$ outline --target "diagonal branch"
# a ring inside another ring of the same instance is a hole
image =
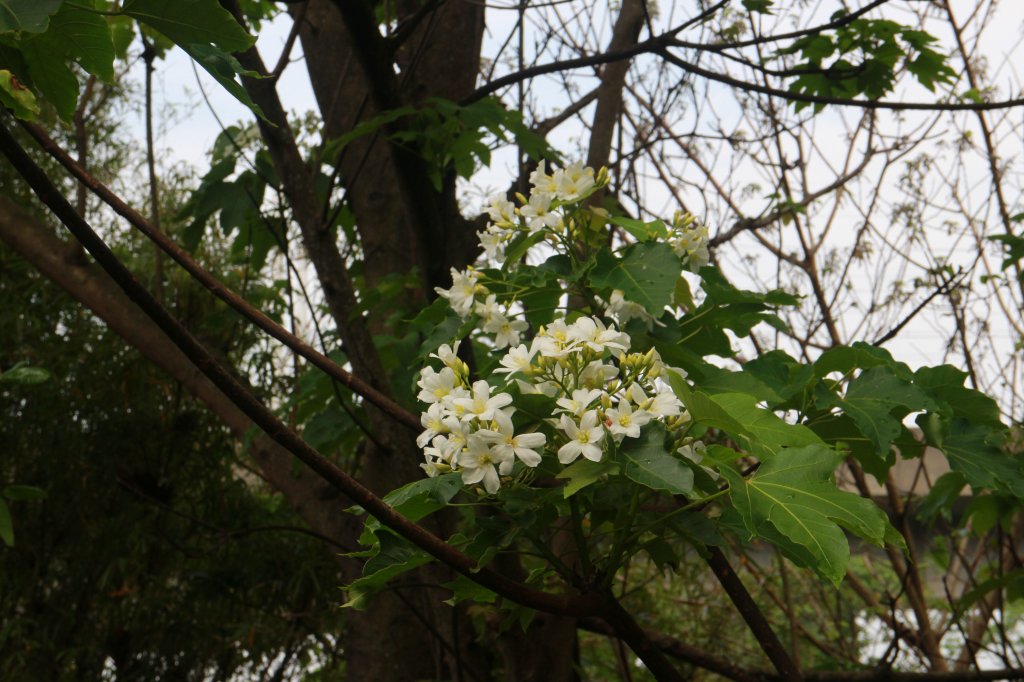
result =
[[[156,228],[74,160],[38,125],[25,122],[23,126],[47,153],[63,165],[65,169],[121,216],[153,242],[207,289],[241,315],[323,371],[377,407],[397,422],[418,433],[421,427],[419,418],[362,379],[348,372],[260,311],[206,270],[162,231]]]
[[[299,435],[289,428],[247,388],[219,363],[206,348],[147,291],[49,180],[42,169],[32,161],[4,125],[0,123],[0,151],[29,185],[41,200],[82,244],[124,292],[159,327],[199,370],[266,434],[335,488],[349,497],[385,526],[462,575],[521,605],[547,612],[570,615],[595,615],[600,612],[599,601],[593,597],[541,592],[488,569],[479,569],[476,561],[404,516],[305,442]]]

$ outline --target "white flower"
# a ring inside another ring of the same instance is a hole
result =
[[[504,260],[504,248],[505,244],[508,240],[508,232],[490,224],[485,231],[478,232],[477,235],[479,242],[484,251],[485,258],[491,260],[500,262]]]
[[[676,450],[677,453],[696,464],[700,464],[703,460],[706,454],[706,446],[702,441],[696,440],[691,443],[683,445]]]
[[[581,162],[576,162],[565,168],[557,171],[552,175],[552,181],[556,188],[555,193],[558,199],[568,202],[574,201],[580,198],[595,185],[594,168],[583,167]]]
[[[489,217],[492,221],[500,226],[508,226],[515,224],[515,206],[513,202],[507,200],[504,195],[499,195],[492,196],[488,210]]]
[[[558,457],[561,464],[568,464],[574,461],[582,454],[586,459],[596,462],[600,461],[604,453],[599,445],[604,437],[604,429],[598,425],[597,411],[590,411],[584,414],[579,426],[564,413],[561,418],[560,427],[566,434],[571,439],[558,450]]]
[[[630,402],[626,399],[620,399],[617,409],[610,409],[606,411],[606,424],[618,443],[625,437],[638,438],[640,434],[640,427],[648,423],[653,415],[643,410],[633,411]]]
[[[677,214],[674,221],[676,225],[671,234],[668,242],[677,256],[681,258],[688,258],[691,271],[696,272],[703,266],[708,264],[710,257],[708,246],[709,242],[709,231],[707,227],[695,221],[693,217],[686,213],[682,218]]]
[[[558,188],[553,176],[546,173],[546,162],[542,160],[534,171],[529,175],[529,181],[535,192],[550,194],[554,194]]]
[[[452,309],[462,317],[468,316],[473,311],[474,297],[478,290],[477,280],[480,274],[470,268],[461,273],[452,267],[451,271],[453,282],[451,289],[434,288],[438,295],[449,300]]]
[[[500,453],[489,447],[488,441],[479,435],[475,434],[470,437],[467,450],[460,454],[459,465],[462,470],[462,479],[464,484],[471,485],[482,481],[486,491],[491,494],[496,493],[500,487],[500,480],[496,466],[504,468],[505,462],[510,461],[511,454],[505,453]]]
[[[453,442],[448,438],[442,435],[434,437],[430,447],[424,448],[425,458],[451,466],[457,465],[457,456],[462,447],[461,444]]]
[[[461,341],[456,341],[454,345],[442,344],[435,353],[430,354],[430,356],[441,360],[444,365],[453,369],[458,365],[460,361],[457,356],[458,351]]]
[[[629,348],[630,340],[628,335],[611,328],[607,328],[600,320],[590,317],[580,317],[568,329],[568,335],[570,339],[584,343],[593,350],[600,353],[606,348],[617,350],[624,352]]]
[[[435,477],[444,472],[446,470],[439,465],[439,461],[432,457],[426,453],[424,453],[424,462],[419,465],[428,477]]]
[[[594,360],[587,365],[581,373],[579,377],[578,384],[583,387],[591,389],[601,387],[618,376],[619,370],[614,364],[605,364],[600,360]]]
[[[505,373],[509,374],[518,373],[529,374],[533,356],[536,351],[536,347],[528,349],[523,343],[519,345],[511,348],[500,361],[501,367],[494,370],[495,374]]]
[[[417,443],[418,447],[422,448],[436,436],[448,431],[442,420],[447,416],[447,412],[443,404],[439,402],[435,402],[429,406],[428,410],[421,414],[421,425],[426,428],[417,438]]]
[[[578,343],[570,338],[570,330],[563,319],[559,318],[542,328],[533,342],[542,357],[561,358],[566,357]]]
[[[420,370],[421,379],[416,384],[422,389],[417,396],[420,401],[428,404],[441,401],[454,390],[456,378],[453,370],[449,367],[443,368],[440,373],[428,366]]]
[[[456,405],[464,409],[463,421],[475,418],[481,421],[487,421],[492,419],[496,411],[512,402],[512,396],[506,393],[501,393],[490,398],[491,387],[485,380],[478,380],[473,385],[472,398],[462,398],[454,401]]]
[[[602,390],[594,389],[574,389],[570,398],[559,398],[555,403],[564,410],[578,417],[582,416],[593,402],[600,399],[603,394]]]
[[[465,388],[461,386],[457,386],[441,400],[446,410],[456,416],[461,417],[465,411],[463,407],[457,405],[455,401],[471,397],[470,392]]]
[[[500,313],[493,316],[484,324],[483,329],[484,332],[495,334],[495,346],[499,349],[519,343],[520,338],[520,333],[526,330],[528,326],[526,322],[521,320],[510,320]]]
[[[500,470],[501,474],[511,473],[512,456],[518,457],[526,466],[535,467],[541,463],[541,455],[534,449],[544,446],[546,442],[546,436],[542,433],[529,433],[514,435],[514,429],[511,419],[501,411],[496,411],[493,421],[498,430],[482,429],[476,433],[492,443],[492,452],[499,456],[503,457],[508,464],[507,470]]]
[[[653,415],[664,417],[678,416],[682,409],[680,401],[673,393],[666,391],[657,393],[653,398],[649,398],[639,384],[633,383],[629,390],[629,395],[639,408],[645,410]]]
[[[474,313],[478,315],[485,324],[495,317],[504,317],[504,308],[498,303],[494,294],[489,294],[483,302],[476,302]]]
[[[545,227],[552,229],[559,229],[562,225],[562,217],[558,212],[550,211],[550,206],[552,195],[545,193],[533,193],[527,204],[520,208],[520,213],[527,221],[529,234],[533,234]]]
[[[439,436],[435,438],[433,442],[436,443],[439,438],[445,438],[445,444],[450,450],[449,459],[453,459],[468,443],[468,439],[471,434],[468,424],[463,422],[459,417],[454,415],[443,418],[442,423],[447,432],[447,436]]]

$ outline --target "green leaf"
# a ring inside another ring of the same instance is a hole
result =
[[[672,388],[687,408],[696,423],[720,429],[736,436],[744,436],[754,445],[764,446],[773,451],[782,446],[798,446],[823,445],[821,438],[806,426],[799,424],[789,424],[769,410],[758,407],[758,397],[742,393],[725,393],[709,395],[699,391],[692,391],[680,375],[670,371],[669,378]]]
[[[76,61],[88,72],[108,82],[113,81],[114,75],[113,63],[115,55],[110,26],[101,15],[77,6],[66,4],[51,19],[49,28],[40,39],[44,39],[51,48]]]
[[[622,460],[622,473],[635,482],[652,489],[666,491],[673,494],[687,495],[693,491],[694,476],[692,470],[666,449],[665,444],[666,431],[660,423],[656,423],[643,429],[639,439],[625,439],[619,449]]]
[[[59,9],[63,0],[0,0],[0,34],[9,32],[22,31],[33,33],[40,33],[46,30],[51,16]]]
[[[23,41],[20,47],[33,83],[39,92],[56,108],[57,112],[64,121],[71,121],[77,104],[79,88],[78,80],[66,62],[64,55],[51,46],[44,35]]]
[[[954,607],[957,613],[964,613],[983,597],[994,590],[1009,588],[1010,593],[1019,596],[1024,589],[1024,569],[1019,568],[986,580],[978,584],[961,597]]]
[[[10,547],[14,545],[14,533],[13,524],[9,509],[4,500],[0,499],[0,538],[6,545]]]
[[[42,499],[46,497],[45,491],[40,488],[33,486],[12,484],[2,490],[1,495],[9,500],[16,501],[26,501]]]
[[[814,419],[810,427],[829,445],[840,450],[848,451],[858,460],[865,470],[880,482],[884,481],[889,470],[895,463],[896,457],[891,449],[883,453],[876,452],[873,442],[863,434],[849,415],[841,414]]]
[[[659,239],[663,239],[667,237],[668,231],[663,221],[657,220],[650,222],[646,222],[631,218],[619,216],[613,214],[606,217],[608,222],[621,227],[634,237],[637,241],[644,242]]]
[[[384,501],[405,517],[412,521],[418,521],[426,516],[443,508],[462,488],[461,473],[455,472],[431,478],[419,479],[394,490],[384,497]],[[374,544],[374,536],[381,527],[380,523],[376,518],[368,517],[359,540],[361,544],[368,546]]]
[[[927,520],[931,519],[942,510],[948,510],[959,497],[962,490],[968,484],[962,473],[950,471],[942,475],[933,484],[926,495],[917,506],[916,513],[918,517]]]
[[[596,288],[609,291],[615,289],[622,290],[626,299],[640,304],[656,318],[660,318],[664,309],[670,302],[683,265],[668,244],[660,242],[646,242],[631,245],[621,250],[617,256],[603,248],[598,254],[594,268],[590,271],[590,283]]]
[[[362,576],[344,588],[349,594],[349,600],[342,606],[360,610],[365,609],[371,597],[382,589],[393,578],[429,562],[431,557],[405,540],[387,531],[379,536],[379,551],[364,564]]]
[[[855,368],[866,369],[879,366],[889,367],[897,377],[910,381],[914,377],[908,366],[895,360],[887,350],[861,342],[857,342],[849,346],[843,346],[830,349],[821,355],[814,364],[815,376],[824,377],[833,372],[838,372],[844,375],[850,374]]]
[[[963,386],[968,374],[948,364],[935,367],[923,367],[917,370],[914,376],[914,384],[919,386],[935,399],[949,407],[947,416],[956,416],[964,418],[974,424],[1002,428],[1001,414],[997,403],[990,397],[976,390]]]
[[[265,119],[263,112],[252,100],[242,85],[235,77],[243,75],[253,77],[259,76],[254,72],[245,70],[231,54],[214,45],[202,43],[180,44],[180,46],[229,93],[258,116]]]
[[[892,443],[900,434],[903,417],[909,412],[932,408],[935,404],[920,388],[895,376],[888,367],[878,366],[864,371],[848,385],[845,395],[841,397],[820,385],[815,398],[816,404],[823,409],[838,407],[851,417],[861,432],[871,440],[878,454],[885,454]]]
[[[109,26],[112,43],[116,57],[122,59],[126,58],[128,50],[135,37],[135,22],[130,17],[124,16],[109,16],[105,18]]]
[[[132,17],[158,31],[178,45],[184,48],[198,44],[215,46],[228,53],[244,51],[254,44],[255,38],[246,32],[217,0],[126,0],[121,13]]]
[[[452,597],[444,601],[444,603],[454,606],[463,601],[471,601],[477,603],[493,603],[497,596],[494,592],[462,575],[457,575],[453,581],[444,584],[443,586],[453,592]]]
[[[953,471],[961,473],[969,484],[975,488],[1003,489],[1008,490],[1018,497],[1024,497],[1024,471],[1021,460],[1006,453],[993,441],[1000,435],[988,428],[972,424],[966,420],[955,417],[950,424],[948,433],[943,437],[942,448]]]
[[[580,459],[556,474],[556,479],[564,479],[568,481],[563,490],[563,496],[567,499],[582,489],[600,480],[603,476],[616,473],[619,468],[617,464],[607,459],[599,462],[595,462],[585,459]]]
[[[43,368],[29,366],[23,363],[20,363],[0,374],[0,383],[25,384],[38,384],[47,381],[51,375],[49,371]]]
[[[789,555],[836,584],[843,579],[849,557],[849,544],[840,526],[879,546],[884,544],[889,524],[884,512],[871,501],[838,489],[831,478],[842,457],[839,453],[818,445],[794,449],[787,449],[762,464],[754,475],[745,480],[731,467],[722,467],[722,475],[728,480],[733,504],[751,533],[771,539],[774,531],[797,547]]]

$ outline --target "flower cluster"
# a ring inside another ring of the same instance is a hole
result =
[[[708,264],[710,259],[709,246],[709,232],[706,226],[698,222],[692,214],[676,211],[668,238],[668,242],[677,256],[687,261],[692,272],[697,272],[702,267]]]
[[[424,449],[425,463],[421,465],[429,476],[453,470],[461,470],[464,484],[470,485],[482,482],[488,493],[496,493],[500,486],[500,475],[510,475],[517,458],[529,467],[536,467],[541,461],[541,455],[536,449],[545,446],[546,437],[542,432],[515,434],[511,418],[515,408],[509,407],[513,399],[507,391],[493,394],[493,388],[486,380],[478,380],[469,385],[468,368],[457,356],[458,344],[453,348],[445,344],[432,356],[441,360],[444,366],[439,372],[428,366],[421,370],[418,399],[429,406],[421,416],[421,422],[425,429],[418,437],[417,444]]]
[[[424,367],[419,378],[419,399],[428,406],[420,419],[424,428],[417,441],[426,456],[422,467],[429,476],[459,470],[466,485],[480,484],[493,495],[516,470],[517,462],[529,469],[540,465],[546,453],[565,466],[582,457],[597,463],[625,439],[638,438],[643,427],[660,420],[669,431],[678,431],[690,419],[664,380],[666,368],[656,351],[631,352],[629,335],[595,317],[558,318],[536,330],[531,341],[521,343],[529,327],[514,296],[494,294],[506,290],[493,271],[471,267],[463,271],[452,270],[452,286],[436,290],[461,318],[479,317],[479,329],[492,338],[486,345],[505,352],[489,378],[474,381],[454,348],[444,345],[433,355],[444,367]],[[502,196],[493,198],[488,211],[490,222],[478,235],[485,260],[504,264],[511,271],[517,263],[505,263],[510,245],[546,241],[563,253],[573,253],[582,227],[607,221],[607,213],[587,207],[581,202],[609,181],[606,168],[596,172],[578,163],[549,172],[543,161],[531,175],[531,196],[516,195],[517,204]],[[694,270],[708,263],[708,230],[689,214],[677,213],[669,228],[660,232],[675,254]],[[657,322],[648,310],[615,288],[606,303],[596,298],[606,316],[621,325],[638,318],[650,327]],[[551,415],[539,420],[514,420],[516,395],[540,394],[550,399]]]
[[[466,484],[482,483],[489,494],[498,491],[502,477],[512,474],[517,459],[527,467],[538,467],[549,440],[544,430],[552,435],[551,450],[563,466],[581,457],[597,462],[603,460],[610,444],[640,436],[640,428],[659,419],[670,429],[677,429],[689,420],[677,397],[659,380],[667,369],[656,352],[630,353],[630,336],[592,317],[580,317],[570,323],[561,318],[540,329],[529,347],[523,343],[506,351],[493,375],[505,375],[506,387],[514,381],[521,394],[544,394],[555,401],[552,416],[539,425],[536,431],[517,434],[513,426],[513,395],[507,391],[494,392],[494,387],[482,379],[469,385],[468,371],[449,346],[442,346],[435,355],[445,365],[440,371],[428,366],[421,371],[419,399],[429,406],[421,418],[424,429],[418,441],[425,454],[424,470],[431,476],[452,470],[461,471]]]

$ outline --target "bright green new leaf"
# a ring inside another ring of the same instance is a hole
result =
[[[24,31],[30,33],[40,33],[46,30],[51,16],[59,9],[63,0],[0,0],[0,34],[17,31]]]
[[[838,407],[851,418],[863,434],[871,440],[878,454],[887,452],[893,440],[900,436],[902,419],[908,412],[934,408],[934,402],[918,387],[894,375],[890,367],[878,366],[864,371],[848,385],[845,395],[841,397],[821,386],[815,397],[816,404],[823,409]]]
[[[661,242],[646,242],[631,245],[614,254],[606,249],[599,252],[594,267],[590,273],[590,283],[596,288],[608,291],[619,288],[627,300],[638,303],[656,318],[661,317],[665,307],[669,304],[682,268],[681,262],[669,245]]]
[[[596,482],[606,475],[617,473],[619,466],[608,460],[597,462],[585,459],[580,459],[556,474],[556,478],[567,480],[563,493],[564,498],[569,498],[580,490]]]
[[[686,495],[692,492],[694,481],[693,471],[665,448],[665,429],[661,424],[655,423],[644,429],[639,439],[625,439],[619,449],[622,462],[622,473],[635,482],[652,489],[666,491],[673,494]]]
[[[883,511],[872,502],[857,495],[839,490],[831,478],[843,456],[823,446],[810,446],[784,450],[766,462],[747,480],[729,466],[720,470],[729,483],[732,502],[750,533],[770,538],[773,530],[803,550],[787,554],[799,561],[804,553],[811,558],[809,567],[836,584],[843,579],[849,557],[849,546],[842,527],[879,546],[885,545],[889,523]]]
[[[14,75],[8,70],[0,69],[0,103],[11,109],[16,117],[27,120],[32,120],[40,113],[39,105],[32,91],[20,83]]]
[[[254,44],[255,38],[249,35],[217,0],[126,0],[122,12],[155,29],[183,48],[194,44],[214,45],[227,53],[245,51]]]
[[[20,363],[0,374],[0,383],[25,384],[37,384],[47,381],[51,375],[49,371],[43,368],[30,366]],[[0,83],[2,83],[2,71],[0,71]]]

